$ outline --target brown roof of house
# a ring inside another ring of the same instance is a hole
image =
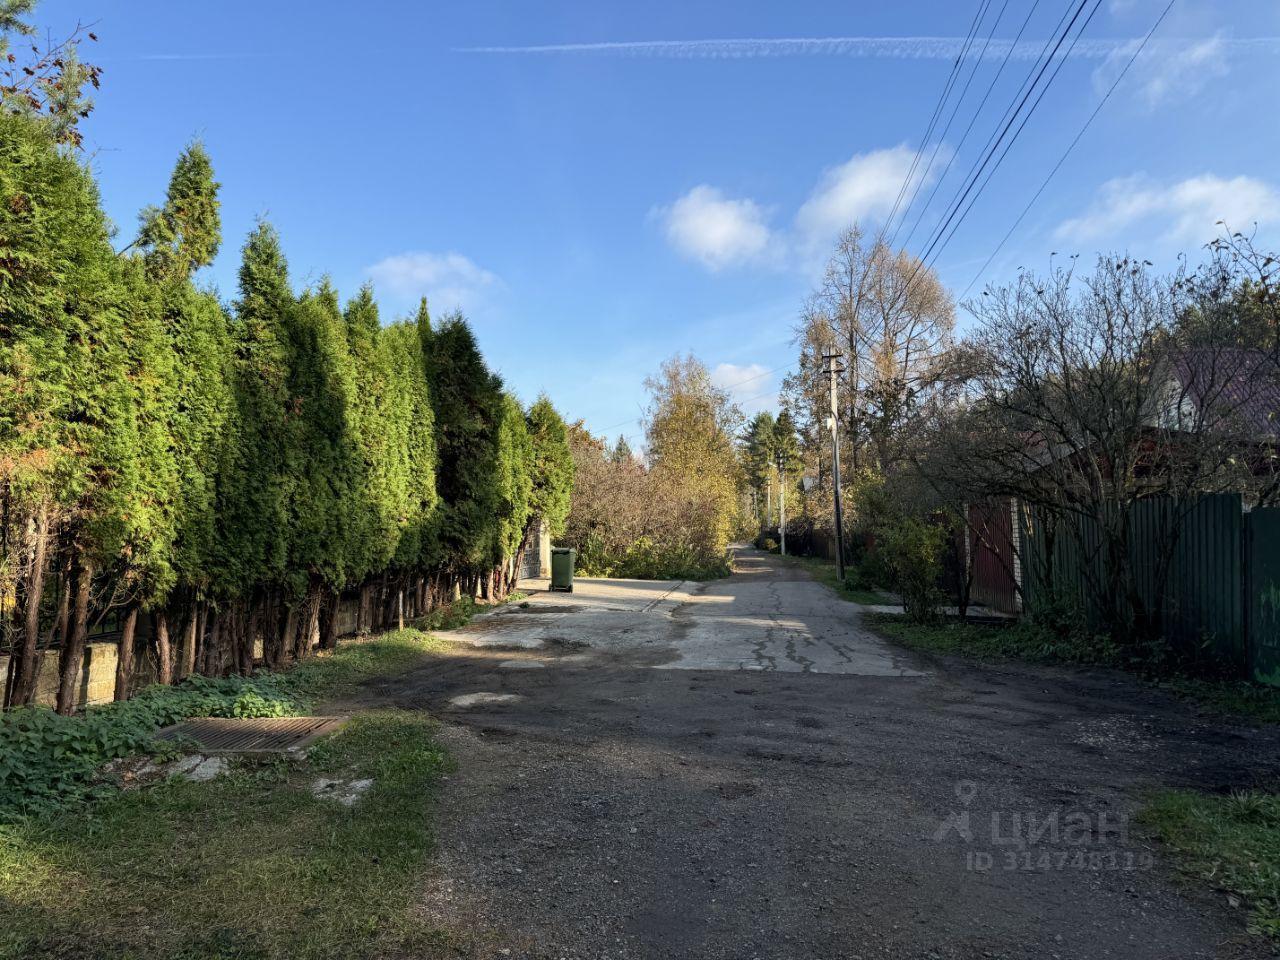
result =
[[[1196,348],[1179,355],[1172,364],[1173,373],[1180,387],[1203,413],[1206,403],[1228,428],[1254,437],[1280,438],[1280,366],[1272,356],[1260,350],[1236,347]]]

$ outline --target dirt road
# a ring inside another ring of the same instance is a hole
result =
[[[1117,673],[970,666],[915,659],[860,627],[858,608],[837,600],[803,573],[755,551],[743,551],[734,577],[707,585],[579,580],[575,594],[537,594],[453,633],[453,650],[411,673],[365,688],[360,703],[425,709],[437,715],[460,766],[441,795],[439,852],[422,909],[469,943],[473,956],[557,958],[1178,958],[1270,956],[1222,896],[1185,882],[1127,818],[1152,786],[1187,785],[1219,789],[1277,777],[1280,752],[1274,732],[1227,727]]]

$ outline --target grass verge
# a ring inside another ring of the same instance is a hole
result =
[[[1105,666],[1130,670],[1152,684],[1211,711],[1259,723],[1280,723],[1280,690],[1239,680],[1201,679],[1175,675],[1153,676],[1126,661],[1118,649],[1092,638],[1064,640],[1038,626],[1020,621],[1006,625],[978,624],[947,620],[929,626],[915,623],[900,615],[867,614],[866,621],[877,633],[907,648],[927,653],[959,656],[986,662],[1018,661],[1031,663]]]
[[[1184,791],[1165,791],[1155,796],[1144,808],[1138,818],[1172,850],[1184,871],[1212,884],[1249,909],[1251,929],[1280,941],[1280,796],[1255,790],[1227,795],[1210,795]]]
[[[55,811],[66,805],[111,794],[115,787],[98,782],[94,775],[103,762],[121,757],[149,753],[158,748],[153,736],[159,728],[189,717],[276,717],[303,714],[321,699],[336,698],[368,677],[402,670],[414,663],[437,642],[422,630],[449,630],[463,625],[486,606],[466,596],[416,621],[415,628],[382,634],[370,639],[342,641],[335,652],[318,654],[282,672],[218,678],[194,676],[172,686],[152,685],[129,700],[90,708],[79,716],[63,717],[44,707],[16,709],[0,715],[0,821]],[[522,599],[524,594],[514,592],[501,603]]]
[[[395,955],[436,956],[447,950],[447,938],[415,916],[411,903],[431,840],[429,814],[436,782],[447,760],[432,741],[430,721],[417,713],[389,712],[355,716],[340,733],[314,746],[307,758],[238,765],[232,772],[207,784],[173,780],[155,787],[120,794],[89,806],[0,825],[0,956],[8,958],[160,958],[249,960],[359,958]],[[353,808],[311,795],[310,786],[317,776],[375,779],[372,788]],[[377,657],[368,643],[349,647],[361,664]],[[347,661],[340,673],[349,678],[361,669]]]
[[[65,718],[44,707],[16,709],[0,715],[0,821],[47,814],[69,804],[99,799],[114,792],[114,786],[96,781],[95,772],[106,760],[152,752],[157,746],[153,736],[160,727],[188,717],[273,717],[300,714],[321,698],[337,696],[369,676],[401,670],[420,659],[435,641],[417,630],[387,633],[366,642],[346,641],[334,653],[316,655],[284,672],[221,678],[192,677],[172,687],[153,685],[130,700],[91,708],[82,715]]]
[[[874,589],[852,587],[838,578],[835,563],[819,558],[787,555],[779,557],[786,563],[803,568],[816,580],[831,589],[841,598],[858,604],[869,605],[894,604],[899,602],[896,597]]]

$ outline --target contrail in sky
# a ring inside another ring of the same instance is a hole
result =
[[[672,59],[743,59],[818,56],[858,58],[942,60],[954,59],[964,51],[965,37],[862,37],[672,40],[548,44],[523,46],[489,46],[458,48],[454,52],[474,54],[589,54],[639,58]],[[1013,60],[1036,60],[1043,54],[1044,41],[1014,41],[994,39],[980,51],[975,43],[966,54],[967,58],[999,59],[1008,53]],[[1135,48],[1141,38],[1080,40],[1072,49],[1071,57],[1100,60]],[[1236,55],[1280,53],[1280,37],[1237,38],[1215,37],[1225,50]],[[1202,39],[1169,39],[1148,44],[1150,53],[1172,54],[1206,42]]]

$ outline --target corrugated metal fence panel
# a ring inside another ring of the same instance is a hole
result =
[[[1189,650],[1205,648],[1219,660],[1242,668],[1245,656],[1245,623],[1243,603],[1242,505],[1240,495],[1223,494],[1203,497],[1184,515],[1180,534],[1174,548],[1165,607],[1166,634],[1171,640]],[[1168,541],[1158,537],[1159,529],[1146,530],[1145,544],[1149,553]],[[1149,602],[1155,601],[1154,589],[1147,594]]]
[[[1204,496],[1188,509],[1166,498],[1150,498],[1132,504],[1129,517],[1129,554],[1138,594],[1149,609],[1161,603],[1165,637],[1188,653],[1208,650],[1216,659],[1242,667],[1245,653],[1245,622],[1243,598],[1242,508],[1239,494]],[[1026,597],[1029,608],[1051,600],[1075,606],[1095,629],[1102,622],[1097,595],[1113,585],[1099,523],[1093,518],[1070,515],[1055,522],[1042,513],[1033,512],[1026,528]],[[1161,589],[1159,565],[1172,544],[1165,589]],[[1174,526],[1180,523],[1179,534],[1173,539]]]
[[[1017,587],[1013,571],[1015,563],[1011,509],[1009,500],[1002,499],[969,505],[971,563],[973,570],[971,601],[999,611],[1012,613],[1018,610]]]
[[[1099,618],[1092,602],[1091,577],[1100,583],[1106,580],[1106,565],[1101,553],[1101,539],[1095,521],[1074,515],[1057,517],[1043,510],[1034,510],[1024,513],[1024,599],[1029,610],[1050,602],[1075,608],[1093,625]]]
[[[1249,643],[1250,674],[1255,681],[1280,687],[1280,507],[1254,509],[1246,517],[1246,541],[1245,552],[1247,576],[1246,609]]]

